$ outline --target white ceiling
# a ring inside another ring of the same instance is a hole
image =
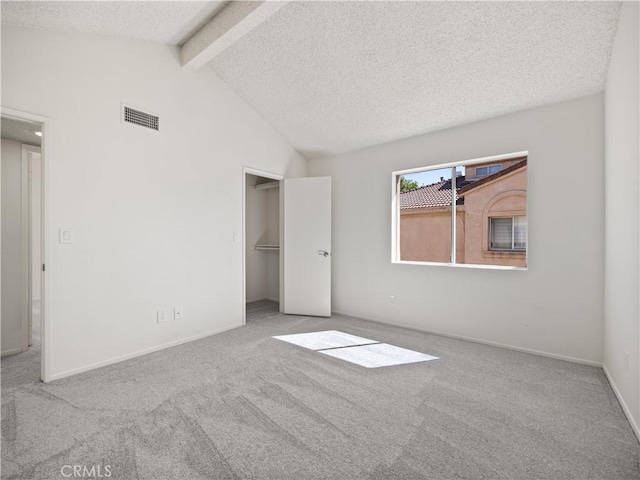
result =
[[[2,0],[2,24],[72,32],[90,33],[143,40],[172,45],[180,45],[229,2],[226,1],[8,1]]]
[[[520,2],[502,1],[480,2],[433,2],[357,1],[313,2],[294,1],[284,6],[232,44],[207,64],[307,158],[344,152],[602,91],[618,20],[620,2]],[[227,2],[174,2],[154,1],[132,2],[2,2],[2,23],[67,31],[87,32],[148,40],[173,45],[181,45],[223,7]]]
[[[41,125],[36,123],[27,122],[11,118],[1,117],[0,130],[2,138],[36,146],[41,146],[41,137],[35,135],[34,131],[41,131]]]

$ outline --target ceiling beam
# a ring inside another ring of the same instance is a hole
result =
[[[266,1],[232,1],[191,37],[184,44],[181,48],[181,60],[182,66],[190,70],[195,71],[199,69],[251,31],[287,4],[287,1],[264,0]]]

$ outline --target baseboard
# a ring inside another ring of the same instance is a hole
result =
[[[430,334],[492,346],[550,358],[597,367],[603,367],[602,363],[573,357],[567,356],[521,347],[495,342],[444,332],[426,329],[421,329],[414,326],[396,322],[392,323],[370,318],[363,317],[359,315],[346,312],[334,311],[337,314],[358,318],[373,322],[391,326],[395,326]]]
[[[640,430],[637,423],[632,417],[631,412],[629,408],[612,378],[608,370],[604,364],[603,364],[602,368],[609,383],[626,417],[629,422],[634,433],[640,442]]]
[[[9,355],[20,353],[23,351],[21,348],[16,348],[18,349],[14,349],[3,351],[1,352],[0,356],[4,356]]]
[[[129,354],[116,357],[103,361],[51,375],[48,381],[53,381],[106,366],[124,361],[151,353],[194,341],[240,327],[242,324],[237,324],[210,331],[183,339],[142,350]]]
[[[275,302],[279,302],[279,298],[273,298],[268,296],[264,296],[254,299],[248,299],[246,302],[246,304],[248,304],[266,300]]]

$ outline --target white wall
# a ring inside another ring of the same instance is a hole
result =
[[[603,95],[596,95],[391,143],[348,154],[309,161],[310,175],[332,175],[333,182],[333,310],[384,322],[455,335],[597,363],[602,362],[603,308],[604,197],[603,164]],[[529,254],[527,271],[512,271],[398,264],[391,264],[391,171],[514,152],[529,150],[528,192]],[[389,295],[395,295],[395,304],[390,304]]]
[[[51,374],[54,378],[167,345],[241,325],[244,306],[242,302],[242,243],[233,243],[233,231],[242,232],[242,165],[246,165],[288,176],[306,175],[306,161],[272,128],[212,72],[193,74],[180,68],[177,49],[144,42],[115,39],[93,35],[66,34],[2,26],[2,106],[50,117],[52,152],[50,176],[51,238],[56,240],[59,227],[74,229],[75,244],[52,244],[51,276],[53,285],[51,329]],[[119,122],[120,101],[160,115],[160,133]],[[156,309],[183,306],[184,320],[156,324]]]
[[[2,139],[1,144],[1,236],[1,257],[1,348],[2,354],[15,353],[21,351],[22,344],[21,333],[21,280],[22,276],[21,247],[21,143],[12,140]]]
[[[604,365],[613,386],[638,434],[638,424],[640,420],[639,369],[639,306],[640,290],[639,273],[640,265],[639,214],[639,181],[640,129],[638,108],[639,104],[639,32],[639,4],[635,2],[624,2],[621,12],[619,27],[610,62],[605,94],[606,200],[605,304]],[[624,353],[629,352],[629,369],[625,368]]]

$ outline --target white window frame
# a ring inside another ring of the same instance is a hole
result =
[[[440,262],[425,262],[400,260],[400,176],[409,174],[448,168],[452,168],[452,195],[456,188],[456,168],[462,166],[467,167],[489,162],[500,162],[520,157],[528,157],[529,151],[521,151],[506,154],[433,165],[395,171],[391,172],[391,189],[392,193],[391,208],[391,263],[398,264],[426,265],[431,266],[444,266],[460,268],[476,268],[502,270],[527,270],[529,267],[523,267],[496,265],[461,264],[456,262],[455,256],[456,248],[456,213],[455,202],[452,202],[452,212],[451,259],[450,263]],[[527,234],[527,249],[524,251],[528,254],[529,243]]]

